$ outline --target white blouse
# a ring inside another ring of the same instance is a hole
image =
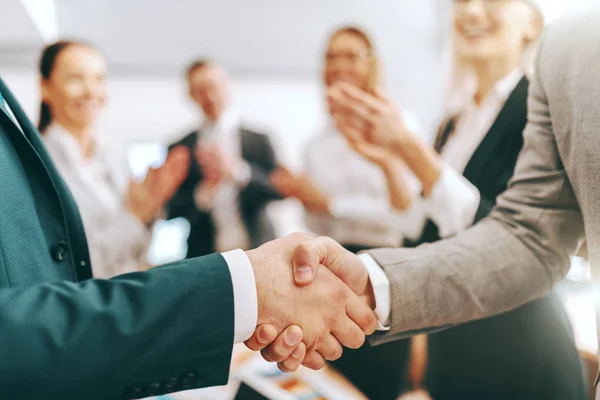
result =
[[[306,149],[305,158],[305,173],[312,181],[329,199],[330,215],[306,211],[306,221],[308,228],[317,234],[331,237],[342,244],[370,247],[396,247],[402,244],[404,237],[415,239],[424,223],[422,212],[407,212],[402,214],[396,213],[389,202],[387,182],[380,167],[368,161],[354,151],[343,136],[332,127],[327,127],[323,133],[311,140]],[[420,190],[420,184],[414,176],[407,171],[411,188],[416,197]],[[408,120],[414,130],[421,129],[414,117]],[[417,230],[411,233],[413,226]]]
[[[151,241],[151,229],[125,208],[124,203],[130,180],[129,168],[115,152],[109,150],[104,144],[97,140],[95,146],[95,152],[91,158],[84,160],[79,144],[74,137],[58,124],[53,124],[47,130],[43,137],[47,148],[53,160],[72,193],[80,211],[89,245],[93,274],[97,278],[108,278],[121,274],[135,271],[147,263],[146,255]]]

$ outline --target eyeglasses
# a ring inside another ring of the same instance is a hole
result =
[[[453,0],[453,4],[456,10],[460,12],[465,10],[474,2],[478,2],[482,4],[488,11],[496,11],[511,0]]]
[[[371,56],[371,52],[363,52],[358,53],[346,52],[327,52],[326,57],[327,62],[333,63],[334,62],[343,60],[348,62],[352,64],[356,64],[362,61],[368,60]]]

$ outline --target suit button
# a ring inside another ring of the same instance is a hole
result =
[[[182,377],[180,382],[182,387],[187,389],[195,386],[197,380],[197,376],[195,372],[189,372]]]
[[[163,390],[168,393],[175,391],[179,386],[179,380],[176,378],[170,378],[163,383]]]
[[[140,399],[144,397],[145,397],[143,388],[137,387],[130,390],[126,393],[126,399],[130,400],[131,399]]]
[[[161,391],[161,385],[158,383],[154,383],[149,385],[148,385],[146,389],[145,394],[146,397],[157,396]]]
[[[52,257],[53,257],[55,261],[61,261],[66,260],[69,256],[69,248],[67,243],[63,241],[61,241],[54,245],[52,249]]]

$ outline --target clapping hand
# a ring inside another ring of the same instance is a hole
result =
[[[222,147],[217,144],[201,144],[196,147],[195,154],[196,159],[202,171],[204,180],[208,185],[214,187],[224,181],[232,180],[235,162],[231,157],[227,157]]]
[[[394,102],[387,97],[382,91],[378,89],[368,93],[346,83],[338,82],[328,92],[328,100],[331,112],[337,127],[351,142],[360,142],[364,141],[384,148],[401,152],[405,143],[414,136],[405,123],[401,112]]]
[[[187,176],[190,163],[190,155],[188,150],[184,146],[179,146],[170,151],[163,166],[159,168],[150,168],[143,182],[138,183],[131,181],[125,203],[127,208],[144,223],[150,223],[155,219],[163,205],[174,195]]]

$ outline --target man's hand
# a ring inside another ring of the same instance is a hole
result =
[[[228,181],[233,179],[234,169],[238,160],[234,160],[226,156],[225,152],[221,146],[217,144],[203,144],[198,146],[195,151],[195,156],[204,176],[204,180],[214,186],[218,185],[222,181]]]
[[[318,274],[319,265],[325,265],[355,293],[360,296],[363,302],[368,305],[371,311],[375,306],[374,298],[367,271],[363,263],[352,253],[346,250],[336,242],[329,238],[312,238],[302,235],[303,240],[294,247],[292,258],[292,264],[294,271],[294,280],[298,286],[310,285]],[[301,363],[309,368],[318,369],[324,365],[325,359],[332,360],[339,358],[342,350],[338,343],[330,342],[332,357],[324,357],[322,353],[309,347],[306,351],[303,346],[292,346],[284,340],[288,330],[277,336],[278,329],[271,325],[259,325],[252,338],[245,343],[249,348],[256,351],[261,350],[265,359],[278,362],[281,370],[290,371],[296,370]],[[370,313],[370,319],[367,324],[361,325],[364,333],[368,335],[374,332],[376,325],[376,319],[372,320],[374,314]],[[306,357],[300,357],[302,352],[306,352]],[[287,329],[294,329],[298,327],[290,327]]]
[[[139,183],[131,181],[125,202],[125,206],[144,223],[150,223],[155,219],[163,205],[174,195],[187,176],[190,164],[190,155],[188,150],[183,146],[178,146],[170,151],[163,166],[159,168],[150,168],[143,182]]]
[[[326,359],[335,360],[341,356],[342,345],[358,349],[364,342],[365,336],[374,332],[377,323],[367,274],[364,266],[355,256],[330,239],[314,239],[307,235],[295,234],[268,243],[255,250],[249,251],[248,256],[255,271],[259,307],[258,330],[246,344],[253,350],[263,349],[263,355],[267,360],[280,362],[282,370],[294,370],[301,362],[311,368],[322,368]],[[301,339],[293,333],[297,329],[290,325],[298,325],[302,332]],[[293,273],[290,264],[294,267],[299,285],[295,284]],[[330,268],[318,268],[319,262],[324,262]],[[273,342],[274,334],[287,330]],[[346,267],[339,264],[348,261],[352,264]],[[354,271],[356,266],[363,271]],[[270,346],[265,348],[266,344],[272,342]],[[306,348],[299,344],[301,340]],[[339,274],[342,280],[334,274]]]

